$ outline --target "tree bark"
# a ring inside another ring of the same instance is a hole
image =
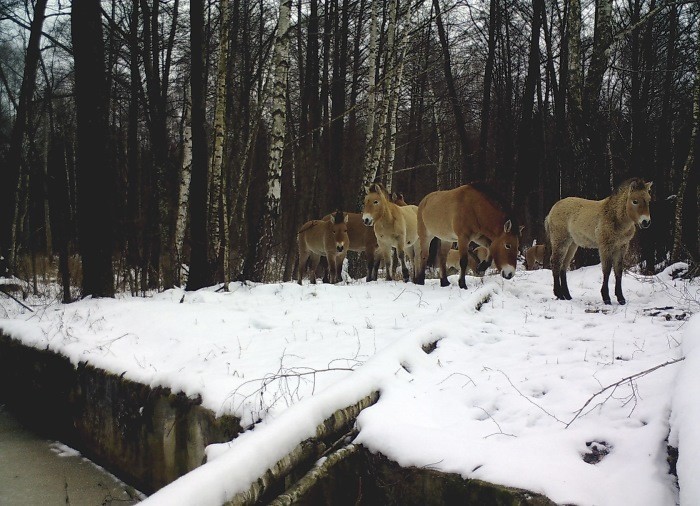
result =
[[[102,21],[99,3],[88,0],[75,0],[72,5],[71,18],[72,41],[74,52],[78,145],[77,167],[78,179],[78,208],[80,249],[83,267],[82,296],[114,297],[114,280],[112,263],[113,237],[113,195],[116,179],[108,151],[108,91],[106,87],[104,44],[102,34]]]
[[[12,130],[6,164],[7,175],[0,198],[0,209],[5,217],[0,223],[0,257],[6,257],[9,271],[14,273],[15,267],[17,201],[19,193],[18,186],[20,182],[23,162],[23,152],[28,120],[30,113],[32,99],[36,85],[37,68],[40,57],[40,44],[47,0],[37,0],[34,6],[34,14],[30,28],[30,34],[24,64],[23,78],[17,105],[15,120]]]
[[[696,71],[693,89],[693,103],[692,130],[689,145],[689,151],[681,175],[681,181],[677,192],[675,214],[673,238],[673,246],[671,254],[671,261],[674,262],[680,261],[683,257],[683,215],[684,199],[691,171],[695,165],[696,148],[698,143],[698,131],[700,128],[700,51],[696,51]],[[697,43],[700,44],[700,24],[698,22]],[[698,189],[696,188],[696,195],[696,199],[698,195]]]
[[[205,125],[205,60],[203,35],[204,23],[204,0],[192,0],[190,6],[191,30],[190,34],[191,52],[191,88],[192,110],[192,164],[190,190],[190,235],[191,251],[189,273],[186,290],[196,290],[209,285],[211,281],[211,270],[208,260],[207,211],[208,153]]]
[[[466,128],[466,124],[457,93],[452,68],[449,46],[445,29],[443,23],[440,9],[439,0],[433,0],[433,4],[435,11],[435,15],[439,38],[442,50],[443,62],[443,66],[450,102],[455,119],[458,137],[460,142],[462,181],[464,183],[468,181],[472,176],[473,172],[468,139]]]
[[[289,64],[289,47],[291,12],[291,0],[280,0],[279,7],[279,17],[274,47],[273,65],[274,69],[271,141],[267,171],[267,190],[263,215],[263,230],[256,258],[254,271],[255,281],[264,281],[266,268],[269,262],[276,232],[276,224],[280,215],[282,167],[286,128],[286,113],[287,79]]]

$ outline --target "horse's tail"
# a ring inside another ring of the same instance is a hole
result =
[[[441,240],[435,237],[431,241],[429,247],[429,252],[427,262],[427,266],[432,268],[436,267],[436,260],[438,251],[441,245]]]

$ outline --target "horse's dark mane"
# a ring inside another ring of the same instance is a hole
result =
[[[495,190],[491,185],[483,181],[477,181],[469,183],[470,186],[478,191],[503,212],[506,216],[506,221],[510,220],[514,230],[519,230],[519,221],[515,215],[515,214],[510,206],[500,193]]]
[[[333,217],[333,221],[335,224],[339,224],[343,222],[344,220],[344,213],[341,211],[339,210],[335,212]]]

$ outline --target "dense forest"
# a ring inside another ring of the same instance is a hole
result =
[[[698,156],[700,105],[700,3],[688,0],[325,0],[102,0],[0,0],[0,273],[35,281],[48,272],[58,272],[66,302],[85,295],[112,296],[115,290],[136,293],[186,284],[189,289],[232,280],[280,281],[294,276],[298,227],[337,209],[359,212],[366,185],[377,179],[415,205],[429,192],[479,180],[489,182],[510,203],[525,227],[521,246],[544,241],[543,219],[555,201],[570,195],[600,200],[627,177],[638,176],[653,182],[652,227],[637,234],[634,262],[645,272],[653,272],[673,261],[686,260],[697,266],[700,234]]]

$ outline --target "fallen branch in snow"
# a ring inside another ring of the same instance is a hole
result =
[[[270,503],[270,506],[285,506],[302,502],[305,494],[310,490],[322,479],[328,477],[333,467],[356,453],[360,447],[359,445],[350,444],[332,453],[320,464],[313,468],[306,474],[293,486],[287,490]]]
[[[527,396],[520,391],[512,382],[505,372],[498,370],[507,380],[514,390],[530,403],[539,409],[547,415],[557,421],[563,424],[567,423],[550,413],[545,409],[541,406],[533,401]]]
[[[34,312],[34,310],[28,306],[23,303],[14,296],[11,294],[3,290],[0,290],[0,293],[4,294],[15,301],[24,308],[30,311],[30,312]]]
[[[284,481],[286,477],[305,465],[309,466],[319,458],[327,449],[335,444],[339,436],[343,436],[354,424],[357,417],[362,410],[376,403],[380,394],[376,390],[355,404],[338,410],[317,427],[315,436],[302,441],[290,452],[271,467],[245,490],[238,493],[231,499],[226,502],[226,506],[239,506],[256,504],[261,501],[265,493]]]
[[[609,390],[611,390],[605,400],[598,404],[599,405],[604,404],[614,393],[617,388],[625,383],[629,382],[632,389],[636,393],[636,388],[632,382],[661,368],[683,361],[686,357],[681,357],[681,358],[669,361],[640,372],[634,374],[624,378],[603,388],[592,395],[576,413],[574,416],[564,427],[567,428],[578,418],[585,409],[596,397]],[[633,392],[633,396],[636,398],[636,396]]]
[[[295,399],[300,400],[299,392],[303,378],[310,376],[311,388],[311,395],[315,390],[316,375],[322,373],[344,371],[351,372],[355,369],[351,367],[329,367],[325,369],[317,369],[305,367],[294,367],[288,368],[281,366],[276,373],[268,374],[261,378],[251,379],[240,384],[229,396],[234,398],[240,394],[242,397],[234,410],[238,410],[248,399],[260,394],[260,411],[267,411],[281,398],[286,398],[288,404],[292,404]],[[268,406],[263,406],[263,396],[268,387],[275,382],[279,382],[277,395]],[[253,391],[245,395],[238,392],[248,384],[260,382],[260,386]]]

